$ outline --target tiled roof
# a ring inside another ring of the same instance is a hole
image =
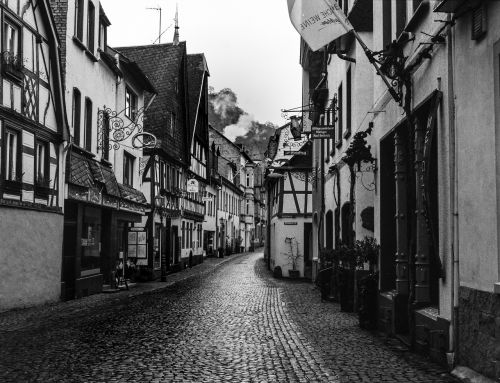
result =
[[[119,184],[119,188],[123,199],[134,202],[142,204],[146,204],[148,202],[147,201],[143,193],[129,186],[121,184]]]
[[[107,195],[108,194],[112,196],[119,197],[121,196],[118,182],[117,181],[114,173],[112,169],[101,164],[99,164],[103,175],[105,188],[106,188]]]
[[[87,187],[91,187],[94,185],[92,173],[87,159],[73,152],[72,151],[69,157],[68,155],[67,164],[67,182],[78,186]]]
[[[137,63],[157,91],[157,96],[146,113],[144,125],[145,130],[154,134],[161,142],[162,147],[170,156],[183,162],[187,161],[187,153],[186,149],[189,121],[185,121],[187,113],[185,101],[187,96],[185,91],[186,77],[187,72],[182,64],[186,61],[186,43],[181,41],[179,45],[167,44],[113,48]],[[170,121],[172,112],[176,113],[177,123],[172,135],[169,131]],[[145,103],[149,102],[148,98]]]
[[[119,186],[114,173],[111,168],[102,164],[91,158],[87,158],[75,152],[71,152],[70,156],[68,156],[67,169],[67,182],[75,185],[89,188],[99,184],[103,185],[107,194],[118,198],[122,197]]]

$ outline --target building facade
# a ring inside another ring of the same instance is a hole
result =
[[[312,187],[318,180],[312,166],[312,144],[304,133],[300,140],[295,140],[291,135],[290,123],[277,130],[274,136],[270,138],[267,153],[270,162],[265,182],[268,204],[268,241],[266,251],[266,258],[268,258],[268,266],[272,271],[281,270],[280,275],[287,277],[312,277],[312,229]]]
[[[218,164],[219,172],[222,182],[221,188],[224,186],[224,182],[229,189],[224,193],[219,196],[218,204],[221,215],[231,209],[232,214],[238,213],[238,219],[233,219],[229,229],[225,225],[224,236],[231,238],[229,247],[237,249],[241,248],[243,252],[254,248],[255,232],[254,214],[255,210],[254,187],[254,169],[256,165],[241,145],[236,145],[221,133],[210,126],[210,142],[214,144],[219,155]],[[236,199],[235,203],[239,206],[232,208],[232,198]],[[226,194],[231,196],[226,200],[224,199]],[[232,234],[233,226],[235,231],[234,237]],[[238,193],[242,193],[241,197],[237,197]],[[221,224],[220,217],[219,218],[219,224]],[[222,231],[218,234],[222,235]]]
[[[154,89],[149,81],[133,62],[107,47],[107,29],[110,23],[98,1],[69,0],[54,1],[50,2],[53,8],[57,27],[61,41],[61,59],[64,76],[65,101],[70,122],[71,143],[65,158],[65,178],[66,184],[64,210],[63,266],[61,282],[63,300],[84,296],[102,291],[103,285],[114,283],[114,274],[120,267],[123,271],[127,262],[140,267],[143,249],[135,243],[136,254],[130,251],[134,244],[129,232],[134,223],[140,222],[147,208],[146,200],[141,191],[141,181],[139,171],[142,160],[142,145],[138,144],[136,133],[141,133],[144,108],[144,95],[146,91],[153,93]]]
[[[0,283],[0,310],[54,301],[60,297],[61,253],[63,230],[64,176],[64,157],[69,138],[59,54],[60,45],[52,13],[48,1],[39,1],[36,7],[31,1],[9,2],[0,3],[2,25],[1,32],[2,51],[1,64],[0,143],[0,226],[1,256],[6,273]]]
[[[324,178],[313,190],[313,262],[322,247],[332,248],[372,235],[381,246],[378,264],[379,281],[378,320],[380,329],[401,339],[417,350],[444,364],[469,366],[492,378],[498,378],[498,288],[499,274],[497,209],[498,205],[497,159],[498,155],[495,130],[498,105],[499,32],[498,27],[499,7],[495,1],[385,1],[338,1],[361,40],[369,47],[368,54],[352,33],[343,36],[315,53],[301,42],[301,62],[303,69],[303,105],[313,105],[313,113],[305,113],[304,128],[319,123],[319,111],[333,110],[336,118],[334,140],[313,141],[313,168]],[[352,168],[346,159],[355,139],[364,136],[371,159]],[[387,82],[376,71],[367,56],[375,60]],[[472,161],[470,153],[479,153]]]

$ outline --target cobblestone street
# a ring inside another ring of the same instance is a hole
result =
[[[320,302],[320,294],[310,283],[275,280],[266,269],[260,252],[233,258],[209,272],[199,274],[157,291],[111,300],[105,305],[87,307],[70,316],[44,315],[39,322],[28,322],[13,329],[1,320],[8,313],[0,314],[0,382],[226,382],[445,382],[454,381],[441,368],[416,355],[408,353],[381,338],[359,329],[355,315],[340,312],[336,304]]]

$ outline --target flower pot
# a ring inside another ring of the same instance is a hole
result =
[[[300,276],[300,271],[298,270],[288,270],[289,276],[290,278],[295,279],[299,278]]]

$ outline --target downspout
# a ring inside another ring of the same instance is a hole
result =
[[[450,248],[451,268],[450,276],[452,308],[450,318],[449,341],[449,350],[447,354],[448,369],[452,370],[455,364],[457,350],[458,328],[458,313],[459,303],[458,299],[459,281],[459,248],[458,215],[458,168],[456,162],[457,155],[456,136],[456,116],[455,112],[454,69],[455,35],[451,26],[447,38],[448,68],[448,95],[449,141],[449,154],[450,158],[449,163],[450,181],[450,201],[451,244]],[[451,22],[451,16],[449,15],[447,20]]]

